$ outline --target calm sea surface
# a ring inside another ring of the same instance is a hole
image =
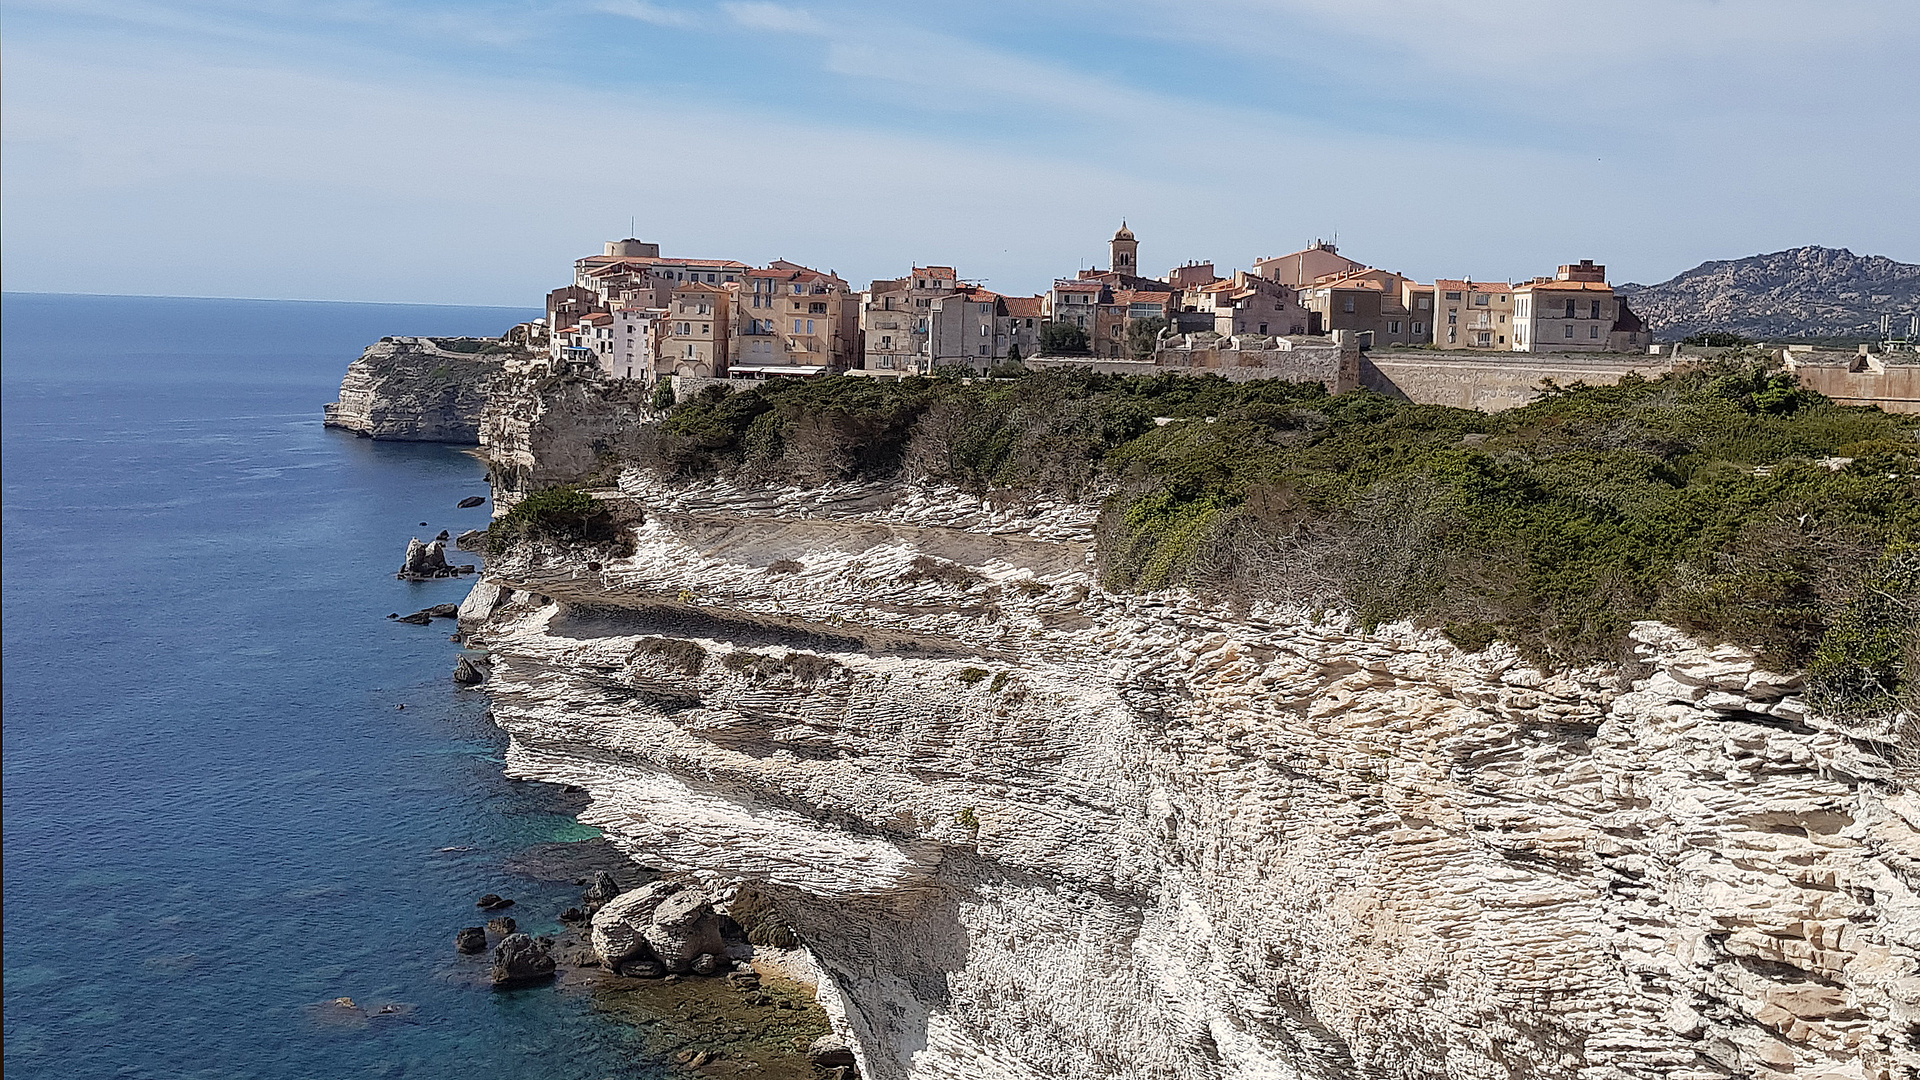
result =
[[[400,626],[384,616],[462,597],[471,579],[411,584],[393,579],[408,537],[485,526],[488,509],[455,510],[461,497],[487,493],[480,464],[451,447],[377,443],[321,428],[320,409],[361,347],[386,334],[495,334],[533,312],[501,309],[6,294],[0,308],[4,506],[3,605],[4,1065],[8,1078],[653,1077],[627,1030],[592,1013],[587,1000],[541,988],[498,994],[470,982],[479,964],[452,952],[453,930],[482,921],[472,902],[487,890],[516,897],[522,928],[540,932],[580,889],[509,872],[504,865],[543,845],[586,838],[555,789],[501,778],[502,738],[484,718],[485,697],[453,687],[451,625]],[[402,1017],[344,1024],[319,1005],[339,997],[411,1007]]]

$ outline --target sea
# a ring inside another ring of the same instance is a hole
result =
[[[548,932],[581,888],[546,867],[595,835],[573,819],[575,795],[502,776],[503,736],[489,723],[485,693],[455,687],[450,622],[405,626],[386,617],[462,598],[472,580],[396,581],[407,539],[486,526],[488,508],[456,509],[463,497],[488,494],[482,463],[454,446],[373,442],[320,424],[348,363],[381,335],[493,335],[537,313],[520,309],[4,293],[0,298],[0,630],[0,822],[4,838],[4,1070],[9,1079],[619,1078],[665,1076],[631,1029],[596,1011],[589,997],[544,986],[498,993],[484,985],[486,960],[454,952],[455,929],[485,921],[474,901],[488,891],[514,898],[521,929]]]

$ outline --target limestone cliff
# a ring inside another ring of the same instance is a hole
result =
[[[945,490],[879,485],[794,490],[676,487],[627,471],[604,493],[638,508],[632,555],[524,543],[493,562],[463,612],[496,661],[491,689],[514,775],[585,785],[594,799],[584,818],[645,865],[690,873],[792,924],[828,979],[824,994],[870,1078],[1200,1077],[1841,1077],[1888,1080],[1920,1069],[1920,799],[1887,763],[1898,751],[1808,713],[1792,675],[1764,671],[1740,648],[1700,646],[1655,623],[1636,628],[1637,667],[1542,674],[1499,646],[1474,656],[1405,625],[1365,632],[1340,616],[1263,606],[1237,614],[1184,596],[1104,594],[1091,575],[1093,508],[1081,505],[1004,506]]]
[[[323,406],[326,426],[343,428],[374,439],[472,444],[479,442],[479,423],[491,390],[502,375],[503,365],[499,358],[449,350],[427,338],[391,337],[372,345],[350,365],[341,385],[339,400]]]

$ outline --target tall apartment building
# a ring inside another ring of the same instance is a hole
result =
[[[864,344],[863,369],[877,373],[930,373],[931,357],[927,347],[932,302],[962,290],[954,268],[942,266],[920,266],[904,278],[873,281],[861,300],[859,326]]]
[[[658,354],[657,332],[667,313],[667,309],[642,307],[636,304],[616,303],[609,314],[611,325],[611,348],[599,358],[601,370],[611,377],[651,382],[657,379],[655,364]]]
[[[839,276],[778,259],[765,269],[747,269],[733,292],[735,310],[730,324],[729,373],[735,376],[809,375],[843,371],[858,364],[860,299]]]
[[[734,292],[739,286],[688,282],[675,288],[658,333],[657,376],[721,377],[727,375],[729,356],[729,329]]]
[[[1502,282],[1475,282],[1470,279],[1437,279],[1434,285],[1435,321],[1433,344],[1447,350],[1470,349],[1512,351],[1514,304],[1512,285]]]
[[[1087,332],[1090,355],[1117,359],[1125,353],[1124,333],[1126,318],[1124,309],[1115,301],[1112,290],[1102,281],[1088,279],[1057,279],[1044,298],[1045,321],[1080,327]]]

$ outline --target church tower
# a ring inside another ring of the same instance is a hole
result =
[[[1109,268],[1110,272],[1137,276],[1141,274],[1137,257],[1138,242],[1124,222],[1110,242],[1110,264]]]

